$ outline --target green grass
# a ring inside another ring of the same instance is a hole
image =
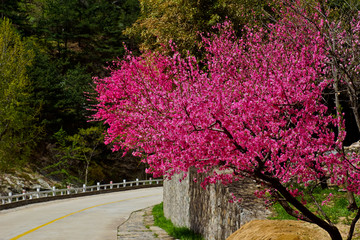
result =
[[[275,203],[272,207],[272,211],[274,214],[274,216],[269,217],[269,219],[276,220],[297,220],[296,218],[288,214],[279,203]]]
[[[177,239],[186,240],[204,240],[201,235],[195,233],[189,229],[185,227],[178,227],[174,226],[172,222],[164,217],[163,207],[163,203],[154,206],[152,212],[152,213],[154,217],[154,225],[159,227],[163,229],[171,236]]]
[[[315,189],[313,195],[319,204],[321,205],[322,202],[331,192],[333,195],[330,202],[322,207],[323,210],[333,223],[337,224],[338,223],[350,224],[351,220],[355,217],[355,212],[350,211],[347,209],[348,203],[346,196],[346,192],[340,192],[338,188],[334,188],[322,189],[320,187]],[[272,207],[274,214],[270,219],[280,219],[295,220],[297,219],[286,213],[286,211],[282,208],[280,204],[276,203]],[[306,207],[308,207],[312,212],[316,213],[319,217],[323,218],[321,214],[318,213],[318,210],[311,197],[304,192],[304,198],[307,202]],[[359,196],[355,196],[358,206],[360,205],[360,200]]]

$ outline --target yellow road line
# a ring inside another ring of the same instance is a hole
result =
[[[97,207],[115,203],[131,200],[148,197],[159,195],[160,194],[151,194],[153,195],[148,195],[144,196],[131,198],[115,201],[101,204],[93,206],[86,208],[80,210],[66,215],[56,219],[44,224],[32,229],[21,234],[15,237],[10,239],[11,240],[16,240],[39,229],[43,227],[53,223],[59,220],[63,219],[67,217],[84,211],[90,209]]]

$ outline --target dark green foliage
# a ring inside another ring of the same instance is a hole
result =
[[[2,19],[5,17],[11,20],[12,24],[13,24],[17,27],[17,31],[19,31],[23,34],[25,35],[29,35],[31,31],[31,27],[32,26],[28,25],[27,18],[27,14],[25,10],[21,7],[25,0],[0,0],[0,19]]]
[[[45,40],[47,45],[56,57],[65,58],[69,58],[70,62],[81,62],[82,66],[86,66],[87,70],[96,73],[100,73],[106,62],[124,54],[123,42],[130,43],[121,32],[136,20],[139,10],[139,6],[138,1],[134,0],[111,1],[103,0],[87,0],[83,1],[73,0],[45,0],[42,4],[36,7],[44,14],[39,15],[36,11],[31,13],[32,24],[36,30],[39,37]]]
[[[45,53],[39,51],[36,55],[34,66],[30,71],[30,77],[32,82],[32,86],[34,90],[33,101],[42,106],[41,107],[40,121],[45,128],[47,135],[52,135],[62,127],[67,131],[71,133],[75,133],[76,129],[85,125],[86,125],[88,112],[86,110],[89,103],[86,98],[85,93],[91,90],[90,82],[92,81],[91,75],[85,71],[83,67],[80,64],[73,66],[66,62],[59,60],[53,60]]]

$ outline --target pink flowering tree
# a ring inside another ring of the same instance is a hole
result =
[[[251,178],[263,184],[271,195],[283,199],[282,205],[288,213],[302,220],[316,224],[328,232],[332,239],[342,239],[339,231],[329,219],[309,210],[297,197],[303,193],[297,188],[295,183],[308,187],[323,177],[328,177],[333,184],[341,185],[347,182],[348,190],[360,194],[359,159],[356,155],[348,158],[336,150],[342,149],[342,142],[345,135],[341,118],[330,115],[329,110],[322,100],[324,89],[332,86],[332,80],[327,78],[325,42],[318,30],[307,26],[305,18],[298,18],[294,24],[294,15],[289,19],[285,13],[283,19],[267,29],[246,29],[242,38],[236,38],[229,23],[219,24],[219,34],[204,37],[201,43],[207,53],[205,60],[200,61],[191,56],[182,57],[171,43],[174,55],[166,56],[158,52],[148,52],[139,57],[130,54],[121,61],[116,62],[110,76],[102,79],[95,79],[98,103],[96,110],[95,119],[101,121],[108,125],[106,143],[112,143],[115,149],[133,150],[135,155],[142,156],[149,165],[147,171],[155,176],[167,176],[188,171],[190,167],[196,168],[198,172],[205,172],[209,175],[202,184],[205,185],[217,182],[227,184],[245,177]],[[352,223],[348,239],[352,236],[355,224],[359,217],[359,212]],[[331,129],[338,126],[342,129],[336,137]]]

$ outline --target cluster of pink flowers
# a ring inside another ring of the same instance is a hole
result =
[[[98,103],[96,110],[95,119],[105,122],[108,126],[106,142],[114,144],[114,150],[122,149],[133,150],[135,155],[142,156],[149,165],[148,171],[156,177],[165,175],[171,177],[174,173],[187,172],[190,167],[209,174],[202,185],[218,182],[228,183],[245,176],[259,179],[263,176],[270,176],[283,184],[296,181],[305,184],[328,175],[334,183],[342,184],[349,173],[349,189],[357,192],[360,188],[360,181],[357,169],[358,159],[357,155],[348,160],[333,150],[342,149],[343,131],[337,140],[331,128],[343,123],[331,114],[322,100],[322,94],[325,88],[331,87],[332,80],[327,78],[325,43],[318,29],[310,28],[300,17],[295,24],[293,18],[284,17],[281,21],[271,25],[269,29],[245,29],[242,38],[236,37],[229,22],[219,25],[219,34],[203,37],[202,43],[207,52],[206,58],[201,61],[191,56],[183,57],[174,49],[172,56],[164,55],[158,52],[147,52],[138,57],[130,54],[121,61],[116,62],[110,76],[102,79],[95,79]]]

